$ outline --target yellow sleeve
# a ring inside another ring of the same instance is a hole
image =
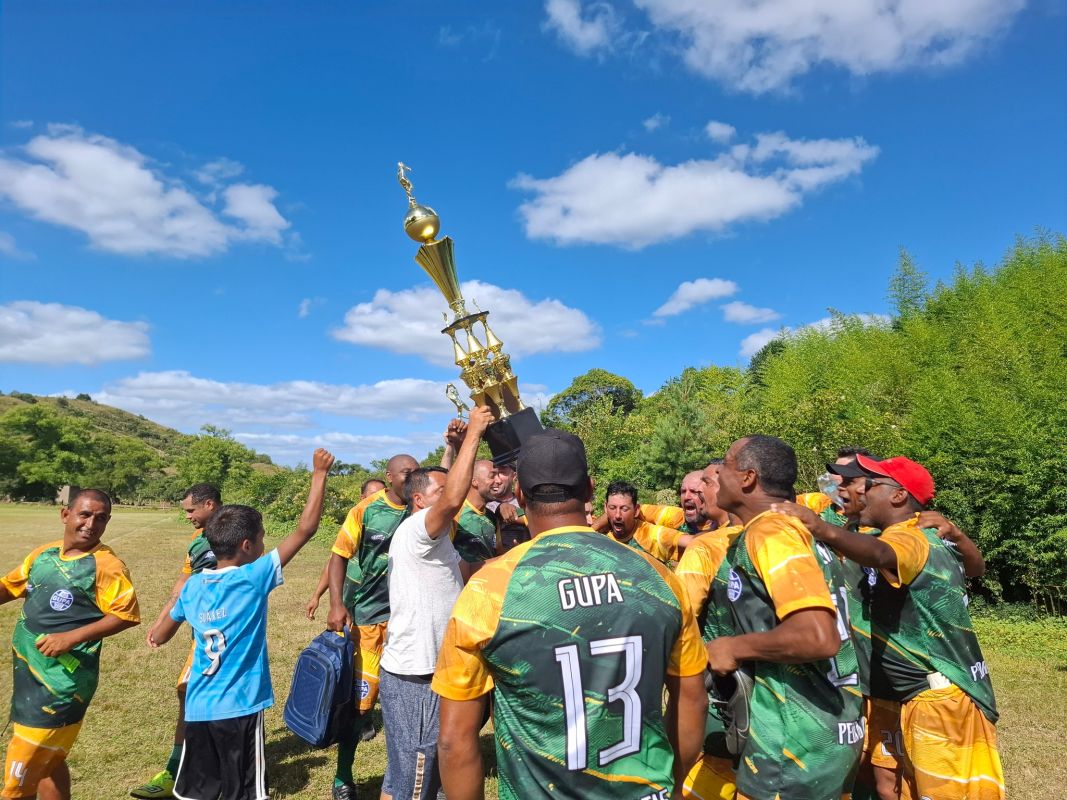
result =
[[[812,492],[798,495],[796,501],[799,505],[803,505],[817,514],[821,514],[824,510],[832,505],[830,498],[825,494],[821,492]]]
[[[835,610],[826,581],[813,551],[813,540],[809,532],[793,518],[783,514],[765,513],[747,528],[745,536],[749,555],[769,593],[779,620],[797,611],[815,608],[825,608],[831,611]]]
[[[707,657],[694,612],[687,595],[680,581],[667,567],[645,552],[645,558],[662,577],[677,599],[680,607],[682,617],[679,635],[673,643],[666,672],[672,676],[686,677],[703,673],[707,665]]]
[[[6,576],[0,577],[0,582],[11,595],[16,598],[21,597],[25,594],[28,578],[32,565],[38,556],[46,550],[57,545],[61,546],[63,542],[51,542],[35,549],[15,568],[9,572]]]
[[[896,576],[882,569],[882,574],[889,583],[896,588],[910,584],[921,572],[925,566],[929,555],[929,543],[920,529],[915,526],[910,519],[907,523],[891,525],[881,533],[879,540],[889,545],[894,551],[897,557],[897,565]]]
[[[140,622],[138,599],[127,567],[108,547],[102,547],[96,554],[97,573],[96,578],[96,604],[103,612],[132,622]]]
[[[725,555],[726,546],[718,547],[716,539],[708,538],[715,534],[705,534],[697,539],[684,553],[674,573],[682,586],[694,615],[698,617],[705,609],[710,595],[711,585]]]
[[[351,509],[344,522],[339,530],[331,551],[345,559],[350,559],[357,553],[363,530],[363,513],[366,506],[362,500],[358,505]]]
[[[485,563],[471,578],[460,594],[453,608],[440,651],[431,687],[434,692],[443,697],[459,701],[473,700],[491,691],[494,683],[481,651],[497,629],[508,584],[517,563],[532,543],[528,542],[519,545],[503,556]]]
[[[648,536],[649,540],[655,543],[655,548],[658,552],[657,557],[664,562],[677,561],[679,557],[679,541],[684,534],[675,529],[658,525],[649,525]]]
[[[641,504],[639,507],[642,520],[652,524],[676,529],[682,525],[685,520],[683,511],[680,507],[672,506],[648,504]]]
[[[191,560],[187,549],[187,551],[184,560],[182,570],[182,574],[189,576],[193,574],[193,569]],[[202,529],[195,529],[190,541],[194,540],[202,533]]]

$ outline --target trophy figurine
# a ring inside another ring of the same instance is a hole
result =
[[[460,288],[455,266],[453,240],[447,236],[437,239],[441,220],[432,208],[419,204],[413,195],[413,185],[406,175],[412,169],[401,162],[398,166],[397,178],[408,199],[408,210],[402,223],[408,236],[420,244],[415,260],[431,278],[444,297],[453,316],[441,332],[451,339],[456,364],[461,370],[460,376],[471,392],[470,397],[476,405],[490,406],[497,418],[486,431],[486,439],[497,465],[512,464],[525,440],[543,429],[535,412],[524,405],[519,394],[517,377],[512,370],[509,355],[503,351],[503,344],[490,328],[487,319],[489,312],[478,309],[475,313],[468,313]],[[446,393],[462,416],[463,404],[453,384]]]
[[[446,396],[457,409],[457,419],[464,420],[464,412],[470,413],[470,408],[461,399],[457,389],[453,383],[447,384],[445,392]]]

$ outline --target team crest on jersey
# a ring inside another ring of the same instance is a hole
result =
[[[728,597],[731,602],[735,602],[740,598],[742,591],[742,583],[738,574],[732,569],[729,571],[728,592]]]
[[[69,609],[72,604],[74,599],[73,595],[69,590],[63,589],[59,589],[54,592],[49,601],[50,606],[53,610],[61,612]]]
[[[361,680],[359,683],[359,695],[361,700],[369,696],[370,692],[370,686],[369,682],[365,680]]]
[[[862,570],[866,573],[867,579],[869,586],[875,586],[877,582],[877,571],[870,567],[863,567]]]

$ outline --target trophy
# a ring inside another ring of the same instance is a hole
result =
[[[488,312],[477,309],[476,313],[469,313],[460,290],[454,260],[453,240],[447,236],[437,239],[440,228],[440,219],[433,209],[419,204],[412,193],[413,187],[406,174],[411,168],[400,162],[396,176],[407,197],[409,208],[402,224],[407,235],[420,244],[415,260],[432,279],[444,297],[453,315],[450,323],[445,313],[446,327],[441,330],[451,339],[456,364],[461,370],[461,378],[471,391],[470,397],[476,405],[490,406],[497,418],[487,429],[485,437],[497,465],[512,464],[523,442],[543,429],[535,412],[523,404],[519,394],[517,378],[512,370],[509,355],[503,351],[503,344],[488,326]],[[463,404],[451,383],[445,392],[462,416]]]

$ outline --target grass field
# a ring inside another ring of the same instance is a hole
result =
[[[117,509],[104,539],[128,564],[139,594],[144,624],[105,642],[100,685],[70,763],[77,800],[114,800],[162,768],[169,752],[175,714],[174,681],[187,653],[183,633],[159,652],[150,652],[143,640],[149,623],[154,620],[177,575],[191,530],[177,512],[122,509]],[[994,677],[1002,719],[998,727],[1010,797],[1060,798],[1067,781],[1067,625],[1063,621],[988,617],[977,621],[983,648]],[[286,569],[286,584],[272,594],[269,617],[272,676],[279,705],[266,714],[267,749],[273,797],[328,798],[334,763],[333,750],[312,750],[287,732],[280,715],[297,654],[324,625],[304,619],[304,607],[324,563],[330,531],[310,544]],[[62,537],[57,509],[25,505],[0,505],[0,569],[7,571],[35,546]],[[385,764],[384,739],[380,734],[372,743],[361,744],[356,757],[361,798],[377,797]],[[21,604],[16,602],[0,607],[0,638],[8,642]],[[11,673],[7,664],[0,671],[0,703],[11,695]],[[489,780],[487,796],[495,798],[495,781]]]

